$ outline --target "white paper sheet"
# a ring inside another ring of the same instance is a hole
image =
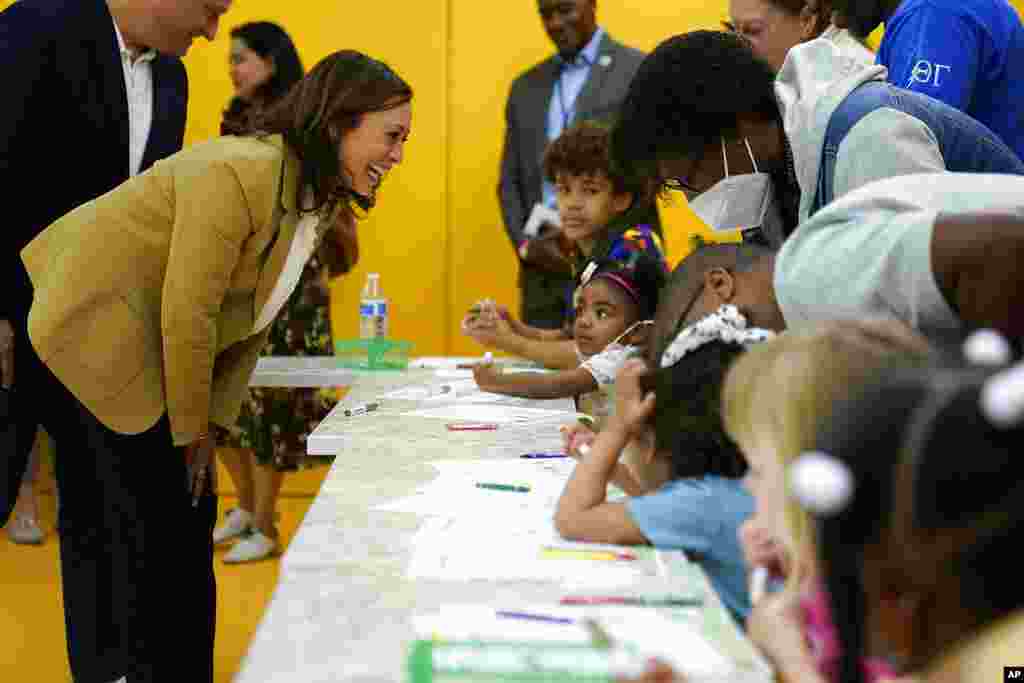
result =
[[[556,642],[586,644],[591,640],[590,634],[579,619],[581,613],[550,606],[511,605],[507,606],[472,605],[445,605],[435,612],[419,614],[413,617],[413,626],[418,637],[439,640],[505,642]],[[512,614],[531,615],[561,619],[570,619],[572,623],[556,623],[540,619],[516,618]]]
[[[458,365],[481,362],[483,361],[483,357],[429,356],[410,358],[409,369],[455,369]]]
[[[424,409],[403,413],[403,416],[441,419],[457,422],[477,422],[502,424],[525,423],[557,418],[570,419],[576,418],[576,413],[562,411],[487,404],[471,404],[467,405],[455,404],[442,407]]]
[[[406,573],[411,577],[453,581],[482,580],[510,580],[570,582],[574,585],[586,584],[606,588],[631,586],[644,579],[657,579],[657,571],[652,562],[641,560],[602,560],[579,558],[552,558],[544,556],[543,549],[549,547],[628,552],[629,548],[591,544],[576,544],[563,540],[554,528],[551,510],[525,509],[514,510],[491,504],[487,507],[477,506],[475,515],[468,514],[450,518],[435,518],[425,523],[414,537],[412,559]],[[503,529],[501,534],[493,533],[496,528]],[[486,515],[479,515],[481,509],[486,509]]]
[[[437,369],[434,373],[435,377],[442,379],[473,379],[473,373],[471,369],[445,368]]]
[[[464,380],[451,381],[402,387],[382,395],[381,398],[400,400],[435,401],[450,401],[455,400],[461,395],[470,394],[479,391],[474,379]]]
[[[620,616],[610,612],[601,616],[600,623],[616,642],[631,642],[647,656],[662,658],[686,678],[725,678],[735,670],[734,664],[713,646],[693,625],[681,620],[674,620],[653,610],[630,610]]]

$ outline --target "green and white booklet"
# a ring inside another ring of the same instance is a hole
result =
[[[768,682],[774,679],[772,671],[727,616],[720,622],[713,611],[700,608],[657,608],[622,606],[574,606],[533,604],[510,607],[483,605],[447,605],[434,612],[417,615],[413,620],[417,637],[408,656],[409,683],[437,683],[479,681],[534,682],[541,681],[594,682],[639,675],[650,658],[656,657],[669,663],[689,681],[710,682]]]

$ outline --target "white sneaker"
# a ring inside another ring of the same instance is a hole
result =
[[[223,561],[230,564],[250,562],[265,559],[279,553],[277,541],[268,537],[257,530],[253,531],[241,540],[224,556]]]
[[[11,541],[17,544],[30,545],[37,545],[42,544],[45,535],[34,518],[29,516],[15,516],[9,523],[7,527],[7,532]]]
[[[251,513],[240,508],[236,508],[228,511],[225,516],[225,521],[213,531],[212,539],[215,544],[219,544],[242,536],[249,532],[251,528],[252,517]]]

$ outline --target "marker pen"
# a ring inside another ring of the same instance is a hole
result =
[[[547,615],[507,610],[496,610],[496,616],[503,618],[517,619],[535,621],[558,624],[571,624],[576,623],[574,619],[566,617],[558,617]]]
[[[578,548],[559,548],[550,546],[542,549],[541,554],[543,558],[550,559],[578,559],[608,561],[615,560],[636,560],[637,556],[631,553],[625,552],[598,550],[590,550]]]
[[[564,605],[593,606],[613,605],[626,606],[655,607],[693,607],[703,605],[703,600],[695,597],[677,598],[654,598],[607,596],[571,596],[560,599],[560,604]]]
[[[499,491],[524,492],[528,492],[531,490],[529,485],[519,485],[483,482],[476,482],[476,488]]]
[[[371,402],[352,408],[344,410],[343,413],[346,417],[350,417],[355,416],[373,411],[379,407],[379,403]]]
[[[769,576],[769,572],[767,568],[763,566],[755,566],[750,574],[749,589],[751,605],[756,605],[764,597],[766,590]]]

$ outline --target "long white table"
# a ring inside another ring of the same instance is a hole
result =
[[[405,371],[356,373],[351,391],[310,437],[310,451],[334,450],[337,456],[325,481],[282,560],[279,583],[236,679],[237,683],[395,682],[406,681],[406,659],[415,636],[410,618],[417,612],[453,603],[554,602],[564,591],[554,583],[506,581],[445,582],[408,579],[405,574],[411,555],[410,541],[425,519],[413,513],[374,511],[378,503],[407,496],[437,475],[428,462],[447,459],[513,458],[527,450],[560,449],[558,426],[574,418],[571,401],[543,402],[543,407],[563,411],[559,418],[523,426],[507,425],[495,432],[448,432],[443,421],[405,417],[401,414],[425,405],[423,401],[380,398],[393,390],[412,385],[437,385],[447,381],[428,368]],[[743,680],[766,681],[771,677],[707,586],[705,577],[696,569],[693,580],[702,581],[707,602],[693,614],[704,631],[741,666]],[[373,401],[381,405],[374,412],[345,418],[344,410]],[[541,403],[507,398],[513,404],[537,406]]]
[[[250,379],[249,387],[308,388],[315,387],[350,386],[356,379],[359,372],[341,366],[335,357],[330,356],[318,357],[298,357],[294,356],[280,357],[269,356],[259,358],[256,369]]]

